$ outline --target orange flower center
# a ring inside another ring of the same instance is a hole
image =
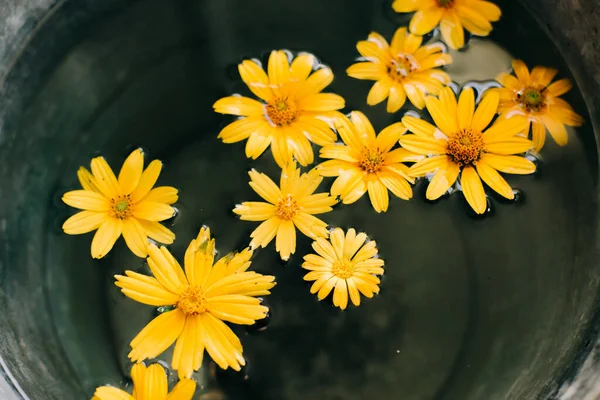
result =
[[[451,8],[453,5],[455,0],[437,0],[437,3],[439,7],[449,9],[447,8]]]
[[[354,263],[348,260],[344,259],[343,260],[339,260],[334,263],[332,267],[332,273],[337,277],[341,279],[347,279],[353,276],[354,268]]]
[[[418,69],[418,65],[416,61],[411,55],[407,54],[401,54],[392,59],[390,63],[387,67],[387,71],[390,78],[396,81],[401,81],[405,78],[412,72]]]
[[[545,97],[544,92],[540,90],[532,87],[527,87],[521,92],[517,93],[517,101],[529,112],[538,112],[542,110],[545,106]]]
[[[359,162],[359,166],[366,172],[371,173],[375,173],[379,171],[383,167],[384,161],[384,154],[377,148],[373,149],[365,149],[363,152]]]
[[[124,196],[120,196],[111,199],[111,206],[112,216],[122,220],[127,218],[132,215],[133,202],[128,194]]]
[[[274,124],[278,126],[283,126],[288,125],[296,119],[297,113],[297,106],[295,102],[291,100],[286,97],[281,97],[273,100],[269,102],[266,106],[266,113],[269,120]]]
[[[176,305],[184,314],[189,315],[193,315],[205,313],[208,309],[208,305],[206,300],[204,291],[200,287],[194,286],[189,286],[180,296],[179,300]]]
[[[463,129],[454,135],[448,140],[447,153],[451,158],[453,162],[461,166],[470,165],[475,163],[480,159],[484,146],[483,136],[481,132],[468,129]]]
[[[290,220],[294,218],[298,212],[300,208],[297,203],[292,197],[291,195],[287,195],[287,196],[279,201],[276,206],[276,213],[278,217],[284,220]]]

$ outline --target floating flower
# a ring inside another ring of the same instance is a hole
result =
[[[347,71],[349,76],[359,79],[376,81],[369,93],[367,99],[367,104],[372,105],[379,104],[387,98],[387,111],[391,113],[398,111],[404,104],[407,97],[415,107],[422,109],[425,105],[424,98],[427,93],[437,95],[443,86],[448,84],[452,81],[446,72],[435,68],[452,63],[451,55],[444,53],[444,46],[440,43],[421,46],[423,38],[407,33],[406,28],[398,28],[392,40],[391,45],[380,35],[376,33],[371,33],[366,41],[360,41],[357,45],[358,52],[368,61],[359,62],[349,67]]]
[[[290,65],[286,52],[279,50],[271,53],[268,63],[268,76],[257,61],[245,60],[238,67],[242,79],[253,93],[263,101],[258,101],[247,97],[233,96],[222,98],[214,104],[215,112],[243,117],[226,127],[218,134],[224,143],[233,143],[248,139],[246,146],[246,156],[255,160],[270,146],[276,162],[283,168],[292,154],[302,166],[307,166],[313,162],[314,156],[310,141],[320,146],[335,142],[336,137],[327,121],[334,115],[334,111],[343,108],[345,103],[343,98],[335,94],[320,92],[332,82],[334,75],[330,68],[323,67],[312,73],[316,62],[315,57],[309,54],[302,54],[296,57]]]
[[[432,97],[426,98],[427,108],[434,120],[436,127],[415,117],[405,116],[401,122],[414,134],[404,135],[400,140],[401,145],[408,150],[430,157],[415,163],[409,170],[414,177],[435,174],[428,185],[426,197],[431,200],[439,198],[454,184],[460,174],[460,183],[465,198],[476,213],[483,214],[487,207],[486,197],[481,180],[505,198],[514,199],[514,194],[511,187],[498,172],[517,174],[532,174],[536,168],[534,164],[523,156],[515,155],[528,151],[533,146],[532,142],[523,137],[517,135],[523,132],[523,116],[515,116],[505,119],[499,118],[488,128],[497,111],[499,102],[498,92],[488,91],[475,111],[473,88],[464,88],[457,104],[455,95],[449,87],[441,91],[439,100]]]
[[[62,198],[63,202],[72,207],[83,210],[68,219],[63,225],[64,232],[71,235],[83,234],[96,230],[91,246],[92,258],[102,258],[111,250],[115,242],[122,234],[129,249],[138,257],[147,257],[148,237],[161,243],[170,244],[175,240],[175,234],[158,222],[174,217],[175,211],[171,205],[178,200],[178,190],[168,186],[153,188],[162,169],[162,163],[156,159],[143,171],[144,157],[142,149],[135,149],[124,162],[117,180],[112,170],[103,157],[97,157],[91,160],[91,173],[82,166],[78,172],[78,178],[83,190],[76,190],[65,193]]]
[[[248,249],[236,254],[230,254],[222,258],[213,265],[215,253],[215,245],[208,228],[202,228],[197,238],[191,242],[185,254],[185,272],[167,249],[150,244],[148,263],[154,278],[131,271],[126,271],[124,276],[116,275],[116,283],[125,295],[139,302],[153,306],[174,306],[173,310],[161,314],[148,324],[131,342],[132,349],[128,356],[132,361],[137,362],[157,357],[176,341],[171,367],[178,370],[179,376],[189,378],[193,372],[201,367],[205,349],[215,363],[225,370],[229,367],[239,371],[245,363],[242,353],[242,346],[237,336],[223,321],[237,324],[252,325],[255,321],[266,317],[268,310],[256,296],[268,295],[275,284],[273,276],[265,276],[248,270],[252,251]]]
[[[168,393],[168,382],[166,373],[162,366],[158,364],[153,364],[147,368],[144,364],[138,363],[133,366],[131,370],[131,375],[134,387],[132,395],[122,390],[109,386],[105,386],[97,388],[92,400],[191,400],[194,394],[196,387],[196,382],[185,378],[180,380],[170,393]]]
[[[265,247],[276,237],[276,250],[283,260],[288,260],[291,254],[295,254],[296,244],[296,228],[312,239],[328,236],[327,224],[313,215],[329,212],[337,201],[327,193],[313,194],[323,179],[315,169],[301,175],[294,161],[290,161],[282,171],[279,188],[267,175],[253,170],[248,173],[251,179],[250,185],[266,202],[245,202],[236,206],[233,211],[243,220],[252,221],[264,221],[251,234],[250,248]]]
[[[526,65],[521,60],[513,60],[513,67],[516,76],[505,73],[500,74],[497,79],[505,88],[499,89],[500,97],[500,103],[499,112],[508,117],[517,113],[527,116],[523,130],[528,133],[532,124],[532,138],[535,152],[541,150],[545,142],[547,128],[556,143],[563,147],[568,141],[568,136],[565,126],[581,126],[584,121],[580,115],[576,114],[568,103],[559,97],[569,91],[573,87],[568,79],[562,79],[551,83],[557,73],[555,69],[543,67],[534,67],[530,73]]]
[[[371,203],[377,212],[387,212],[389,201],[388,190],[398,197],[405,200],[412,198],[412,190],[409,182],[414,183],[414,179],[408,175],[409,168],[401,162],[413,162],[423,159],[422,155],[416,154],[401,148],[391,150],[407,129],[400,123],[392,124],[376,135],[374,129],[365,115],[357,111],[353,111],[350,115],[350,119],[345,117],[339,119],[339,124],[337,128],[345,144],[332,144],[322,148],[320,157],[333,159],[319,165],[317,169],[322,176],[331,177],[337,177],[332,186],[331,191],[332,196],[339,196],[344,204],[354,203],[368,191]]]
[[[419,35],[425,35],[440,25],[441,32],[443,40],[453,49],[461,49],[464,45],[464,29],[477,36],[488,36],[493,29],[491,23],[499,20],[501,16],[501,9],[492,2],[479,0],[395,0],[392,6],[396,12],[402,13],[415,12],[410,22],[410,32]]]
[[[309,254],[305,256],[302,267],[310,272],[303,277],[305,281],[315,281],[310,290],[313,294],[318,292],[318,299],[323,300],[334,289],[333,304],[343,310],[347,307],[349,294],[351,302],[356,306],[360,306],[360,292],[367,298],[372,298],[375,293],[379,293],[379,278],[375,275],[383,275],[384,260],[377,258],[378,251],[375,241],[366,241],[368,236],[364,233],[356,234],[355,229],[349,229],[345,235],[343,229],[337,228],[330,233],[330,241],[320,238],[311,245],[317,254]]]

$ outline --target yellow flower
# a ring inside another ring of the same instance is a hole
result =
[[[532,124],[532,138],[535,151],[539,151],[544,146],[547,129],[557,144],[563,146],[567,144],[568,138],[565,126],[581,126],[584,121],[580,115],[576,114],[568,103],[559,97],[569,91],[573,87],[568,79],[562,79],[551,83],[557,73],[555,69],[543,67],[534,67],[530,73],[526,65],[521,60],[513,60],[513,69],[516,76],[504,73],[500,74],[497,79],[505,88],[499,89],[500,99],[499,112],[505,115],[522,114],[528,117],[522,130],[528,133]]]
[[[115,242],[122,234],[129,249],[138,257],[147,257],[148,237],[161,243],[172,244],[175,238],[175,234],[158,222],[166,220],[174,216],[175,210],[170,206],[178,200],[178,190],[168,186],[153,188],[162,169],[162,163],[156,159],[143,171],[144,157],[142,149],[137,149],[131,153],[124,163],[117,179],[112,170],[103,157],[97,157],[91,160],[91,173],[82,166],[78,172],[78,178],[83,190],[76,190],[65,193],[62,198],[63,202],[72,207],[83,210],[68,219],[63,225],[64,232],[71,235],[87,233],[97,229],[91,244],[91,254],[93,258],[102,258],[111,250]]]
[[[256,159],[270,146],[275,160],[282,169],[292,154],[302,166],[307,166],[313,162],[314,156],[310,141],[322,146],[334,142],[336,137],[327,121],[334,115],[334,111],[343,108],[345,103],[343,98],[335,94],[320,92],[332,82],[334,76],[330,68],[322,67],[312,74],[316,61],[314,56],[304,53],[295,58],[290,66],[287,54],[280,50],[271,53],[268,63],[268,76],[257,61],[244,60],[238,67],[242,79],[253,93],[260,98],[263,102],[237,95],[223,98],[214,103],[215,112],[243,117],[224,128],[219,135],[224,143],[233,143],[248,139],[246,146],[246,157]]]
[[[414,179],[408,175],[409,168],[401,162],[413,162],[422,159],[422,155],[412,153],[402,148],[391,150],[407,129],[400,123],[395,123],[387,127],[376,136],[374,129],[365,115],[357,111],[353,111],[350,116],[350,120],[345,117],[339,119],[339,124],[337,128],[345,144],[334,144],[322,147],[320,157],[334,159],[321,163],[317,169],[322,176],[331,177],[337,177],[332,186],[331,191],[332,196],[339,196],[344,204],[354,203],[368,191],[371,203],[377,212],[387,212],[389,201],[388,190],[398,197],[405,200],[412,198],[412,190],[409,182],[414,183]]]
[[[296,228],[312,239],[328,236],[327,224],[313,215],[329,212],[337,201],[327,193],[312,194],[323,180],[316,169],[301,175],[294,161],[289,161],[286,167],[282,170],[279,187],[266,175],[253,170],[248,173],[251,179],[250,185],[266,202],[245,202],[236,206],[233,211],[243,220],[250,221],[265,221],[252,232],[250,247],[254,249],[259,246],[265,248],[276,236],[276,250],[283,260],[288,260],[291,254],[295,254],[296,244]]]
[[[488,36],[492,29],[491,23],[499,20],[501,16],[501,10],[493,2],[478,0],[395,0],[392,6],[396,12],[404,13],[415,12],[410,22],[410,31],[415,34],[422,35],[434,30],[439,24],[443,40],[453,49],[461,49],[464,45],[464,29],[477,36]]]
[[[380,35],[376,33],[371,33],[366,41],[360,41],[357,45],[358,52],[368,61],[359,62],[349,67],[347,71],[349,76],[359,79],[377,81],[370,90],[367,99],[368,105],[376,105],[388,98],[387,111],[391,113],[398,111],[404,104],[408,96],[412,104],[421,110],[425,105],[424,100],[426,93],[437,95],[443,86],[449,84],[451,80],[447,73],[435,68],[452,63],[451,55],[443,53],[443,46],[439,43],[422,46],[422,37],[407,33],[406,28],[398,28],[392,40],[391,45]]]
[[[305,281],[315,281],[310,290],[313,294],[318,292],[318,299],[323,300],[334,288],[333,304],[343,310],[348,306],[348,293],[352,302],[356,306],[360,305],[360,291],[366,298],[372,298],[375,293],[379,293],[379,278],[375,275],[383,275],[384,260],[377,258],[378,251],[375,241],[369,241],[365,244],[368,236],[364,233],[356,234],[355,229],[349,229],[345,235],[342,229],[336,228],[330,233],[330,242],[320,237],[311,245],[317,254],[309,254],[304,257],[303,268],[311,271],[303,277]]]
[[[131,342],[132,349],[128,356],[132,361],[137,362],[157,357],[176,341],[171,366],[178,371],[180,377],[190,377],[193,372],[201,367],[204,349],[223,370],[229,367],[239,371],[244,364],[241,341],[223,321],[237,324],[252,325],[257,320],[265,318],[268,310],[256,296],[268,295],[275,284],[274,277],[247,271],[251,263],[252,250],[247,249],[239,253],[226,255],[214,264],[215,245],[208,228],[202,228],[197,238],[190,243],[184,258],[185,272],[167,249],[150,244],[148,263],[154,277],[150,277],[131,271],[126,271],[125,276],[116,275],[116,283],[125,295],[139,302],[153,306],[174,306],[173,310],[161,314],[147,325]]]
[[[144,364],[138,363],[133,366],[131,370],[131,375],[133,382],[133,394],[131,395],[124,391],[110,386],[105,386],[97,388],[92,400],[191,400],[194,394],[196,387],[196,382],[189,379],[181,379],[169,394],[167,376],[162,366],[158,364],[153,364],[147,368]]]
[[[470,206],[479,214],[483,214],[487,207],[486,197],[481,180],[505,198],[514,199],[514,194],[511,187],[498,172],[517,174],[529,174],[535,171],[535,165],[524,157],[515,155],[526,152],[533,146],[532,142],[523,137],[517,135],[523,132],[523,117],[499,118],[488,128],[497,111],[499,102],[498,92],[488,91],[475,111],[474,89],[469,88],[463,89],[457,105],[456,97],[450,88],[444,88],[439,99],[431,97],[426,98],[428,112],[432,115],[436,127],[418,118],[405,116],[401,122],[414,134],[404,135],[400,140],[401,145],[408,150],[430,157],[415,163],[408,172],[415,177],[435,174],[428,185],[426,197],[432,200],[439,198],[454,184],[460,174],[460,184],[464,195]]]

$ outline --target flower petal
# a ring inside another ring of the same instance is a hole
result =
[[[385,153],[389,152],[393,146],[397,143],[400,138],[407,130],[405,126],[401,123],[395,123],[388,126],[380,132],[376,139],[375,144],[379,150]]]
[[[426,199],[433,200],[437,199],[443,195],[453,186],[457,179],[461,168],[456,164],[449,161],[445,167],[446,168],[440,168],[431,180],[427,188],[426,195]]]
[[[448,103],[443,103],[439,100],[431,96],[425,97],[425,102],[428,110],[433,118],[436,125],[442,132],[448,136],[450,136],[458,131],[459,127],[457,122],[457,118],[456,114],[452,115],[447,111],[448,107]]]
[[[390,89],[388,100],[387,107],[386,109],[388,113],[394,113],[398,111],[405,103],[407,98],[406,93],[404,89],[401,85],[393,85]]]
[[[268,202],[275,204],[280,200],[283,196],[278,186],[264,173],[260,173],[253,168],[249,173],[251,180],[249,184],[254,190],[260,196]]]
[[[163,203],[170,205],[178,201],[178,191],[175,187],[163,186],[152,189],[144,199],[144,201]]]
[[[479,104],[471,122],[471,129],[482,132],[490,123],[496,114],[498,109],[499,101],[499,95],[497,91],[491,91],[486,94]]]
[[[486,141],[485,150],[486,152],[499,154],[504,155],[509,155],[523,153],[529,150],[533,147],[533,143],[531,141],[521,137],[514,137],[510,138],[501,138],[497,140],[490,141]]]
[[[294,224],[303,234],[312,239],[316,239],[318,237],[328,237],[327,223],[312,215],[306,212],[300,212],[294,217],[293,222]]]
[[[147,259],[148,265],[155,278],[168,290],[179,295],[188,284],[187,279],[180,265],[173,257],[167,249],[163,246],[159,249],[155,244],[151,243],[148,246],[149,257]]]
[[[245,361],[242,355],[242,348],[239,340],[232,330],[220,320],[209,313],[204,313],[199,316],[200,335],[199,336],[205,347],[207,352],[216,364],[223,369],[230,367],[237,371],[241,370],[241,366],[245,365]]]
[[[514,194],[511,187],[501,175],[493,168],[483,161],[481,159],[476,165],[477,172],[482,180],[490,187],[499,194],[506,198],[511,200],[514,199]]]
[[[348,302],[348,291],[345,279],[339,279],[335,286],[333,297],[333,304],[343,310],[346,309]]]
[[[196,388],[196,381],[189,379],[180,379],[169,395],[167,396],[166,400],[191,400],[195,392]]]
[[[336,253],[332,246],[330,242],[323,238],[316,238],[318,239],[311,244],[313,248],[318,255],[322,257],[329,262],[334,263],[337,259]]]
[[[432,137],[435,131],[436,131],[436,127],[432,125],[426,121],[422,119],[411,116],[405,116],[402,118],[402,122],[407,129],[411,132],[419,136]]]
[[[379,80],[373,85],[368,94],[367,99],[367,104],[372,106],[380,103],[386,99],[389,95],[392,86],[392,82],[387,78]]]
[[[359,306],[360,304],[360,295],[353,278],[352,277],[348,279],[347,279],[346,283],[347,283],[349,295],[350,299],[355,306]]]
[[[447,12],[444,16],[440,24],[440,28],[443,40],[447,43],[449,47],[456,50],[461,49],[464,45],[464,32],[463,27],[456,13],[452,12]]]
[[[517,78],[521,83],[528,84],[530,83],[530,76],[528,68],[522,60],[513,60],[512,65],[514,72],[517,77]]]
[[[177,339],[173,353],[171,364],[172,368],[177,370],[180,379],[185,378],[190,379],[194,371],[194,365],[195,357],[198,351],[204,352],[204,348],[201,343],[197,340],[198,333],[197,328],[196,316],[187,316],[184,327],[181,333]]]
[[[357,252],[365,242],[367,238],[366,234],[361,232],[361,233],[356,234],[356,231],[352,228],[347,231],[345,239],[344,248],[344,258],[351,260]]]
[[[394,10],[395,11],[399,13],[407,13],[416,11],[420,6],[421,0],[395,0],[392,5],[392,6]]]
[[[158,160],[153,160],[144,171],[136,188],[130,195],[131,199],[134,203],[138,203],[147,196],[155,184],[159,176],[162,169],[162,162]]]
[[[175,214],[175,210],[169,205],[161,203],[150,201],[145,200],[140,203],[135,205],[133,209],[133,215],[138,218],[150,221],[163,221],[172,218]]]
[[[112,248],[122,232],[122,221],[114,218],[108,218],[100,225],[93,238],[91,246],[91,254],[93,258],[99,259],[104,257]]]
[[[315,65],[316,61],[315,57],[311,54],[305,53],[299,55],[295,57],[291,64],[290,69],[290,79],[293,81],[298,81],[300,82],[306,80],[312,71]]]
[[[138,257],[145,258],[147,255],[148,238],[146,234],[144,229],[138,220],[134,218],[128,218],[123,221],[122,233],[126,243],[129,249]]]
[[[250,236],[252,240],[249,246],[251,249],[255,249],[260,246],[264,248],[270,243],[277,233],[281,220],[277,217],[273,217],[260,224],[251,234]]]
[[[424,35],[432,31],[439,24],[441,19],[444,14],[444,9],[441,7],[437,7],[436,6],[426,9],[422,9],[416,12],[411,19],[409,27],[411,32],[420,35]]]
[[[490,21],[495,22],[499,20],[501,16],[501,11],[499,7],[495,4],[489,1],[477,1],[469,2],[469,6],[474,10],[480,14],[485,18]]]
[[[486,197],[482,183],[474,168],[472,166],[468,166],[463,169],[461,176],[461,184],[464,196],[471,207],[478,214],[483,214],[487,208],[487,202]]]
[[[334,143],[337,137],[335,133],[327,123],[314,117],[307,115],[300,115],[297,119],[296,127],[312,142],[320,146],[323,146]]]
[[[279,225],[276,238],[276,251],[280,253],[282,260],[288,260],[291,255],[295,253],[296,247],[296,233],[294,225],[292,221],[288,220],[283,220]]]
[[[499,171],[512,174],[530,174],[536,171],[536,167],[534,163],[522,156],[507,156],[484,153],[481,158],[481,161],[493,168]]]
[[[121,189],[122,193],[126,195],[131,193],[138,185],[142,175],[144,160],[144,154],[142,149],[138,148],[131,153],[125,161],[120,171],[118,178],[118,182]]]
[[[543,122],[536,121],[532,123],[532,140],[534,144],[533,151],[539,152],[543,147],[545,143],[546,135],[546,128]]]
[[[569,79],[561,79],[549,85],[546,90],[547,94],[553,97],[557,97],[570,91],[572,87],[572,84]]]
[[[334,78],[334,75],[331,69],[326,67],[322,67],[309,76],[307,80],[299,87],[296,93],[296,98],[301,99],[308,96],[314,95],[319,93],[323,90],[330,85]]]
[[[542,87],[547,87],[554,78],[558,72],[558,70],[553,68],[549,68],[537,66],[532,69],[531,76],[532,84],[536,86],[538,85]]]
[[[421,90],[415,85],[410,83],[405,83],[403,87],[405,91],[408,98],[413,105],[421,111],[425,106],[425,93]]]
[[[173,305],[177,303],[179,299],[178,295],[167,290],[156,278],[144,275],[131,271],[126,271],[126,276],[119,275],[115,275],[116,280],[115,285],[120,288],[123,293],[128,297],[138,302],[156,307]]]
[[[93,191],[98,193],[102,193],[98,187],[92,174],[84,167],[80,167],[77,173],[78,179],[83,189],[86,190]]]
[[[546,115],[542,116],[542,121],[548,130],[550,134],[556,143],[560,146],[565,146],[568,142],[568,134],[565,125],[551,117]]]
[[[244,203],[236,205],[233,211],[236,214],[240,215],[240,220],[253,221],[264,221],[275,216],[275,207],[273,204],[262,202],[244,202]]]
[[[447,149],[447,140],[436,139],[432,137],[424,137],[410,134],[401,136],[400,143],[403,148],[415,153],[425,155],[436,155],[445,154]]]
[[[463,89],[460,95],[458,103],[458,110],[457,120],[459,129],[466,129],[470,128],[473,118],[475,110],[475,100],[473,88],[469,87],[464,89]]]
[[[491,32],[492,28],[490,21],[470,6],[457,5],[456,10],[458,16],[460,20],[463,25],[468,31],[474,35],[481,36],[487,36]]]
[[[277,87],[289,82],[290,78],[290,67],[288,57],[284,51],[280,50],[275,50],[271,52],[268,62],[268,72],[269,82],[272,87]]]
[[[367,186],[370,200],[372,205],[376,212],[380,213],[387,211],[389,203],[389,198],[388,191],[386,187],[377,177],[373,177],[367,181]]]
[[[504,117],[502,116],[495,121],[493,125],[488,128],[483,134],[484,142],[493,141],[498,141],[511,138],[520,133],[527,133],[527,129],[529,125],[528,119],[525,116],[515,115],[510,117]]]
[[[239,96],[230,96],[219,99],[213,106],[215,112],[225,114],[240,116],[263,116],[265,113],[265,107],[263,103],[250,98]]]
[[[160,243],[167,244],[172,244],[175,239],[175,234],[169,229],[160,223],[155,221],[138,220],[145,232],[148,237]]]
[[[318,193],[305,197],[300,200],[298,200],[298,204],[305,213],[314,214],[320,214],[328,212],[332,210],[331,206],[335,205],[337,202],[334,197],[329,196],[329,193]]]
[[[110,208],[110,202],[102,194],[88,190],[76,190],[68,192],[63,195],[62,200],[64,203],[72,207],[84,210],[95,211],[108,211]]]
[[[96,185],[101,192],[108,198],[114,198],[122,194],[121,189],[115,176],[111,168],[103,157],[97,157],[92,159],[91,164],[92,175],[94,176]]]
[[[338,110],[344,108],[345,104],[344,99],[340,96],[336,94],[330,93],[318,93],[306,97],[302,99],[298,102],[298,107],[305,111],[331,111]]]
[[[286,128],[288,132],[288,144],[292,151],[294,157],[300,165],[305,166],[312,164],[314,161],[314,155],[312,147],[309,141],[303,134],[300,130],[298,130],[293,126],[291,125]]]
[[[397,148],[387,153],[384,159],[385,164],[387,165],[404,162],[417,162],[423,159],[425,156],[418,154],[414,153],[403,148]]]
[[[363,113],[359,111],[352,111],[350,114],[350,119],[359,134],[363,139],[363,144],[372,143],[376,138],[376,134],[374,129],[371,123],[367,117]]]
[[[108,386],[103,386],[97,388],[94,394],[94,398],[91,400],[134,400],[136,399],[126,392],[120,389],[114,387]]]
[[[222,140],[226,144],[238,142],[247,139],[253,132],[269,130],[270,126],[263,116],[257,117],[245,117],[237,120],[228,125],[219,133],[218,138]]]
[[[110,218],[107,213],[91,211],[81,211],[67,219],[64,223],[62,227],[65,233],[70,235],[74,235],[87,233],[97,229],[106,219]]]
[[[130,343],[132,349],[128,356],[131,360],[135,362],[156,357],[161,354],[174,343],[183,330],[186,318],[185,314],[178,309],[161,314],[149,323]]]
[[[382,184],[390,191],[396,196],[402,199],[407,200],[411,199],[413,194],[412,189],[409,183],[402,177],[387,170],[383,170],[379,172],[378,171],[377,175]]]
[[[273,97],[272,91],[269,85],[269,81],[266,73],[257,63],[251,60],[245,60],[240,64],[238,66],[238,70],[243,81],[254,94],[265,101],[270,101]]]
[[[404,51],[409,54],[413,54],[421,45],[423,40],[423,37],[419,35],[411,34],[413,33],[408,33],[405,39],[404,47]]]
[[[334,277],[336,276],[331,276],[327,281],[323,282],[323,283],[318,292],[317,296],[319,300],[322,300],[327,297],[339,279],[340,278]],[[317,284],[320,281],[316,281],[314,285],[313,283],[313,288],[315,288]],[[312,287],[311,290],[312,292]]]
[[[450,158],[446,155],[439,155],[441,156],[430,157],[422,160],[418,162],[410,167],[409,172],[410,176],[417,177],[421,177],[427,174],[431,173],[435,173],[439,170],[447,169],[450,162]]]

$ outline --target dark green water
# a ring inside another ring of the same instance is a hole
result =
[[[508,181],[525,195],[513,205],[491,196],[492,212],[484,219],[471,219],[461,195],[447,197],[433,204],[425,201],[423,183],[416,185],[414,199],[408,202],[392,197],[387,214],[375,214],[365,197],[351,206],[340,206],[322,218],[332,225],[364,231],[377,241],[386,264],[380,296],[342,312],[311,295],[300,267],[302,256],[310,251],[310,239],[299,236],[297,254],[283,266],[272,246],[256,252],[252,269],[277,276],[277,285],[266,299],[273,312],[264,331],[238,329],[249,366],[240,373],[203,370],[196,377],[216,399],[394,399],[427,400],[533,399],[550,392],[574,353],[573,334],[587,316],[586,299],[595,291],[587,278],[586,245],[596,241],[596,160],[594,140],[589,123],[578,132],[570,131],[570,145],[561,149],[549,139],[540,159],[540,171],[532,176],[510,176]],[[247,184],[251,166],[277,179],[280,172],[268,152],[255,162],[245,159],[243,144],[224,145],[215,136],[232,119],[212,112],[212,102],[233,92],[248,94],[234,68],[242,58],[261,57],[272,49],[312,52],[333,69],[337,79],[327,90],[344,96],[349,110],[362,110],[379,130],[400,119],[410,106],[391,116],[385,112],[385,104],[368,108],[365,98],[371,83],[348,78],[344,71],[358,55],[354,45],[375,30],[390,39],[397,26],[409,20],[392,12],[388,1],[311,0],[301,3],[268,1],[142,1],[102,13],[85,30],[48,76],[27,112],[40,118],[23,121],[22,131],[34,135],[42,131],[51,145],[62,149],[50,182],[55,202],[50,210],[44,260],[51,317],[75,377],[88,397],[98,385],[127,382],[129,341],[156,314],[152,308],[124,298],[113,284],[113,274],[144,268],[144,261],[130,254],[121,239],[107,258],[94,262],[89,255],[91,236],[67,237],[57,229],[71,211],[56,201],[65,190],[75,187],[77,166],[88,165],[91,156],[102,153],[116,170],[134,147],[140,146],[167,165],[158,183],[180,189],[179,213],[171,227],[178,237],[171,250],[179,260],[202,224],[210,226],[221,254],[246,246],[255,223],[239,221],[230,210],[239,202],[259,199]],[[529,64],[559,67],[561,77],[569,76],[568,69],[546,35],[525,10],[513,1],[498,1],[505,13],[490,38],[473,40],[467,51],[453,52],[454,64],[447,70],[457,83],[492,80],[498,72],[509,70],[512,57],[522,58]],[[565,97],[588,118],[575,89]],[[322,187],[325,191],[333,181],[325,179]],[[160,358],[170,361],[170,352]]]

